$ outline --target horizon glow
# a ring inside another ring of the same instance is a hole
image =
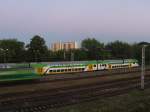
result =
[[[107,42],[117,40],[121,40],[129,42],[146,41],[150,41],[150,17],[149,13],[150,9],[150,1],[146,0],[140,1],[142,0],[124,0],[126,1],[118,0],[61,0],[63,1],[57,0],[10,0],[0,0],[0,39],[5,38],[17,38],[22,41],[29,42],[31,37],[38,34],[45,38],[48,44],[52,42],[59,41],[80,41],[88,37],[94,37],[99,40],[103,42]]]

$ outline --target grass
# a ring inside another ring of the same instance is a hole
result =
[[[116,96],[108,98],[100,98],[95,101],[87,102],[73,105],[60,108],[56,109],[51,109],[46,112],[150,112],[150,89],[148,89],[144,91],[136,90],[134,90],[127,94],[121,95],[120,96]]]
[[[20,69],[16,70],[18,69],[14,70],[16,69],[11,69],[7,71],[0,71],[0,82],[11,81],[24,80],[33,79],[40,78],[40,76],[35,73],[34,72],[33,70],[29,69],[30,70],[26,69]]]
[[[0,71],[0,75],[10,75],[19,74],[32,73],[34,71],[32,70],[10,70],[6,71]]]

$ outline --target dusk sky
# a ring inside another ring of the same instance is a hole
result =
[[[22,41],[26,42],[26,43],[30,41],[30,38],[37,34],[45,38],[48,44],[53,42],[62,41],[80,41],[88,37],[93,37],[103,42],[108,42],[116,40],[121,40],[129,42],[150,41],[150,0],[0,0],[0,39],[7,38],[17,38]]]

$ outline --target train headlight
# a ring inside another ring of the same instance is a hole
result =
[[[37,73],[41,75],[43,74],[43,68],[36,68],[36,73]]]

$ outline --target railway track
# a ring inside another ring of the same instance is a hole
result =
[[[139,68],[132,68],[130,69],[120,69],[114,70],[116,69],[109,71],[101,71],[87,72],[77,73],[67,74],[51,75],[47,76],[43,76],[41,79],[37,80],[23,81],[7,82],[1,83],[0,81],[0,87],[6,87],[21,85],[25,85],[36,84],[43,83],[54,82],[63,81],[74,80],[85,79],[92,78],[101,77],[110,76],[125,75],[129,75],[131,73],[138,73],[142,70]],[[150,68],[147,68],[146,70],[147,72],[150,71]]]
[[[99,97],[110,97],[115,95],[127,93],[128,91],[139,87],[139,81],[140,83],[139,77],[135,77],[137,78],[129,78],[121,80],[118,80],[106,83],[98,83],[91,85],[86,85],[78,87],[66,88],[62,88],[54,91],[52,90],[47,91],[43,91],[39,93],[32,93],[24,95],[19,97],[19,95],[16,95],[16,98],[11,98],[11,96],[8,100],[4,101],[0,101],[0,111],[5,112],[45,112],[47,109],[59,107],[66,105],[74,104],[76,103],[88,101],[97,99]],[[148,76],[145,81],[146,86],[149,87],[150,81],[150,76]]]
[[[126,74],[128,73],[139,72],[142,70],[139,68],[133,68],[129,69],[117,69],[111,70],[107,71],[109,70],[98,71],[88,72],[74,73],[68,74],[70,73],[66,74],[52,75],[46,76],[39,81],[44,81],[44,82],[48,80],[49,82],[50,80],[56,82],[54,81],[64,80],[79,79],[86,78],[99,77],[103,77],[107,75],[109,76],[114,75]],[[148,69],[147,67],[146,71],[150,71],[149,67]]]
[[[21,86],[18,88],[18,86],[12,88],[12,87],[7,88],[6,86],[7,89],[11,89],[11,91],[9,92],[2,92],[0,95],[0,99],[7,98],[11,96],[12,96],[12,97],[17,95],[18,96],[22,95],[23,96],[29,96],[27,95],[37,93],[42,94],[43,92],[47,93],[48,92],[53,93],[53,92],[55,93],[62,90],[68,90],[74,88],[81,88],[85,86],[90,86],[101,85],[99,84],[103,85],[109,83],[113,83],[117,81],[117,82],[129,80],[134,78],[136,79],[140,79],[140,74],[138,74],[132,73],[134,74],[130,74],[130,76],[120,77],[120,76],[117,78],[113,78],[113,79],[109,77],[107,78],[105,77],[101,79],[95,78],[90,78],[85,80],[83,79],[79,79],[74,81],[74,79],[70,81],[70,80],[63,81],[52,83],[51,82],[47,83],[46,88],[44,85],[45,89],[40,89],[36,87],[37,86],[39,86],[35,84],[28,86]],[[150,72],[145,72],[148,73],[144,76],[146,77],[150,77]],[[12,91],[16,89],[22,89],[24,90],[18,91],[14,91],[14,92]],[[4,86],[4,91],[6,90]],[[0,89],[3,90],[3,88]],[[30,89],[27,89],[28,87]],[[88,82],[90,81],[91,83]],[[82,82],[84,83],[79,83]],[[25,87],[26,89],[24,89]],[[77,83],[79,84],[76,84]],[[59,86],[60,85],[62,86]],[[35,86],[35,89],[34,87]],[[56,87],[53,87],[54,86]]]
[[[18,96],[16,97],[29,96],[36,96],[37,94],[37,92],[39,96],[43,94],[44,92],[44,94],[47,93],[48,95],[52,95],[63,92],[64,91],[77,90],[75,89],[79,90],[79,88],[84,89],[82,88],[96,87],[98,84],[98,86],[101,85],[104,87],[106,85],[112,85],[114,83],[118,83],[126,81],[135,80],[140,79],[140,77],[133,77],[131,78],[120,79],[109,81],[99,82],[91,84],[86,84],[82,85],[72,86],[60,88],[60,87],[53,89],[49,88],[51,89],[42,90],[44,91],[39,90],[31,92],[18,92],[14,93],[2,94],[0,96],[0,100],[1,102],[3,98],[8,99]],[[150,76],[147,76],[148,79]]]

